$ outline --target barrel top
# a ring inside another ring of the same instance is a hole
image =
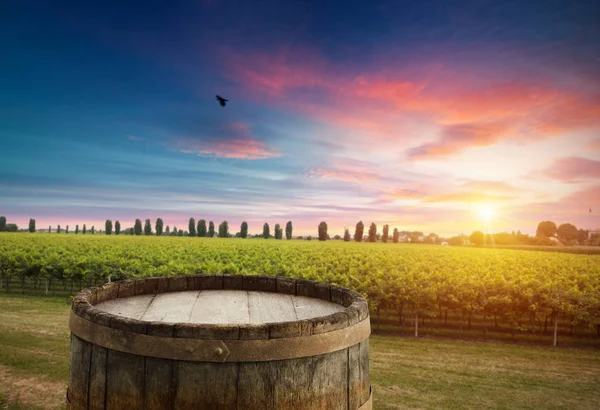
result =
[[[99,310],[122,317],[149,322],[205,324],[259,324],[283,322],[310,319],[326,316],[346,310],[344,306],[333,302],[309,297],[258,291],[232,290],[201,290],[199,291],[184,291],[126,297],[105,301],[95,305]]]
[[[82,291],[74,298],[72,306],[71,331],[88,341],[93,335],[107,337],[114,333],[121,341],[138,334],[161,338],[221,340],[254,340],[296,338],[329,334],[328,338],[338,337],[335,332],[345,329],[342,344],[347,342],[356,325],[364,330],[358,337],[368,337],[369,328],[369,314],[367,301],[357,292],[329,284],[292,278],[246,275],[213,275],[198,274],[178,276],[147,278],[109,283]],[[133,338],[143,344],[138,337]]]

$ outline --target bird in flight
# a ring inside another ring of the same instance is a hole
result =
[[[226,102],[228,102],[228,100],[218,95],[217,94],[216,98],[219,102],[222,107],[224,107],[226,106]]]

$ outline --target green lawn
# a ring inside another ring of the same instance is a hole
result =
[[[600,400],[600,351],[596,349],[573,349],[501,343],[465,341],[447,339],[371,336],[371,380],[374,391],[375,409],[398,409],[409,408],[432,409],[499,408],[546,409],[553,408],[576,409],[596,409]],[[4,409],[18,398],[20,404],[8,408],[17,409],[28,408],[57,409],[63,406],[68,372],[69,334],[67,326],[69,307],[63,298],[49,298],[0,294],[0,408]]]

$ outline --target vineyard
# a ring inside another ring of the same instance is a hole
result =
[[[555,335],[579,329],[581,334],[600,336],[600,256],[509,250],[446,247],[426,245],[300,241],[281,241],[257,239],[227,239],[117,236],[92,236],[25,234],[0,234],[0,275],[4,292],[69,293],[94,284],[131,278],[199,273],[244,274],[256,273],[323,281],[357,290],[367,297],[374,322],[409,327],[416,336],[424,324],[450,325],[466,331],[476,326],[482,333],[499,332]]]

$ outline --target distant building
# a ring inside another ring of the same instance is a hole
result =
[[[558,238],[554,237],[549,237],[548,239],[553,242],[557,245],[559,246],[563,246],[564,245]]]

